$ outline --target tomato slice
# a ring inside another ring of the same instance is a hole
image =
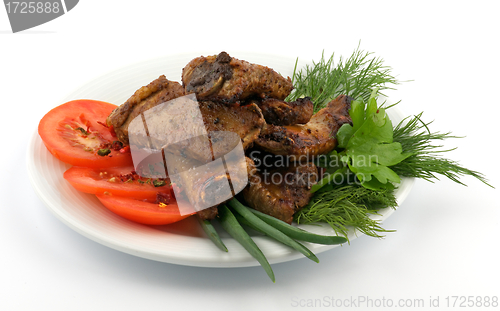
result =
[[[93,168],[73,166],[66,171],[63,176],[74,188],[82,192],[94,194],[110,194],[118,196],[123,196],[143,200],[155,201],[158,193],[171,194],[171,188],[169,179],[162,180],[158,179],[143,178],[136,174],[133,166],[118,167],[110,168]]]
[[[92,100],[74,100],[61,105],[48,112],[41,120],[38,127],[38,132],[49,152],[62,161],[72,165],[98,168],[103,167],[111,167],[132,165],[132,160],[130,152],[120,152],[121,147],[114,136],[112,129],[108,128],[105,123],[107,117],[117,106],[105,102]],[[106,149],[110,150],[110,154],[102,155]]]
[[[177,203],[175,201],[165,205],[136,200],[129,198],[110,195],[96,195],[103,205],[113,212],[125,218],[138,223],[152,225],[161,225],[170,224],[185,219],[193,214],[184,215],[180,215]]]

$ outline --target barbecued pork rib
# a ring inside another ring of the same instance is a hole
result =
[[[286,155],[298,157],[301,160],[311,160],[312,157],[329,152],[335,148],[337,143],[335,136],[338,130],[343,124],[352,122],[348,112],[350,108],[351,98],[345,95],[340,95],[335,99],[328,103],[326,107],[322,109],[312,117],[308,123],[303,125],[278,126],[269,124],[265,126],[255,144],[260,148],[268,152],[278,155]]]
[[[314,109],[314,105],[309,96],[304,98],[300,98],[292,102],[287,102],[273,98],[266,98],[262,100],[254,100],[262,111],[264,118],[268,124],[279,125],[285,125],[304,124],[308,122],[313,115]]]
[[[198,99],[219,101],[230,103],[246,99],[253,96],[263,98],[270,97],[283,100],[289,95],[293,88],[290,77],[285,78],[278,73],[268,67],[256,64],[252,64],[246,61],[230,57],[226,52],[221,52],[220,54],[206,57],[202,56],[194,59],[183,68],[182,77],[182,82],[187,93],[196,93]]]
[[[139,116],[141,112],[145,111],[159,104],[184,95],[184,88],[177,82],[169,80],[163,75],[149,84],[138,89],[125,103],[113,110],[106,120],[107,126],[112,126],[117,136],[118,140],[127,145],[129,144],[128,133],[128,127],[130,123],[135,117]]]
[[[291,224],[294,213],[309,203],[311,196],[310,187],[316,183],[318,179],[318,174],[316,166],[312,163],[300,164],[297,163],[287,168],[281,168],[275,169],[265,172],[257,172],[250,177],[250,183],[243,191],[243,197],[249,206],[259,211]]]

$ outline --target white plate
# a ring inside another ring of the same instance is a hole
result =
[[[35,130],[28,147],[27,162],[28,171],[32,185],[40,198],[53,214],[70,227],[81,234],[97,242],[117,250],[133,255],[158,261],[182,265],[208,267],[234,267],[259,266],[258,262],[245,251],[240,245],[221,230],[221,237],[229,250],[227,254],[217,248],[204,235],[196,220],[192,217],[168,226],[147,226],[134,223],[114,214],[108,210],[93,196],[76,191],[63,179],[63,172],[70,167],[56,159],[49,153]],[[168,79],[180,81],[181,69],[192,59],[200,54],[192,54],[175,55],[149,60],[124,67],[101,76],[82,86],[66,96],[61,102],[55,103],[54,107],[67,101],[75,99],[96,99],[119,105],[126,101],[137,89],[164,74]],[[303,255],[264,236],[254,236],[254,240],[266,256],[271,264],[303,258]],[[242,53],[230,53],[231,56],[268,66],[286,76],[292,76],[295,59],[280,56]],[[414,179],[404,179],[396,193],[397,200],[400,205],[413,187]],[[327,226],[303,226],[301,228],[323,234],[333,234],[332,229]],[[305,243],[315,254],[337,247]],[[395,107],[388,111],[394,123],[400,120],[404,117]],[[395,210],[388,208],[381,211],[381,215],[376,218],[384,221]],[[350,237],[351,241],[357,237],[352,231]],[[218,52],[203,54],[210,55]]]

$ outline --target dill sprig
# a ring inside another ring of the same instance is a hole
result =
[[[449,138],[461,138],[454,136],[449,132],[445,133],[431,132],[427,126],[433,122],[425,123],[421,120],[422,113],[411,118],[407,118],[402,121],[394,128],[393,137],[395,142],[399,142],[402,146],[404,153],[411,153],[412,155],[390,168],[400,176],[421,178],[432,182],[439,179],[436,175],[442,175],[459,184],[466,185],[458,179],[462,176],[471,176],[476,178],[487,185],[492,187],[487,181],[484,175],[476,171],[468,169],[462,166],[457,162],[441,157],[442,153],[451,151],[456,148],[442,150],[443,145],[433,143]]]
[[[313,66],[306,65],[305,68],[297,72],[297,61],[294,70],[292,80],[295,88],[286,100],[292,101],[304,96],[308,96],[312,98],[315,112],[321,109],[331,100],[342,94],[348,95],[356,99],[368,100],[371,94],[371,90],[377,88],[381,91],[388,89],[394,89],[390,85],[395,85],[400,83],[395,77],[391,75],[391,68],[384,65],[383,60],[378,57],[371,57],[373,53],[367,52],[360,50],[358,46],[351,56],[345,60],[341,57],[336,65],[334,61],[334,53],[327,60],[323,52],[320,61],[317,63],[313,61]]]
[[[297,223],[302,224],[322,222],[328,223],[334,230],[338,234],[347,237],[350,229],[355,229],[369,236],[381,238],[383,233],[393,231],[382,228],[377,220],[370,218],[370,216],[378,214],[377,210],[386,207],[395,207],[397,204],[393,191],[389,190],[371,190],[359,185],[353,184],[349,185],[336,185],[329,189],[324,189],[315,193],[308,205],[294,215],[294,219]]]

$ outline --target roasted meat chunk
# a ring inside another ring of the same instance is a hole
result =
[[[309,97],[300,98],[295,101],[289,102],[273,98],[268,98],[255,101],[261,110],[265,119],[268,124],[279,125],[283,125],[306,124],[312,118],[314,111],[314,107],[313,103]]]
[[[348,113],[351,100],[349,96],[341,95],[335,99],[328,103],[326,107],[322,109],[312,117],[308,123],[303,125],[278,126],[269,124],[265,126],[255,144],[263,150],[276,155],[286,155],[296,157],[301,161],[308,161],[318,155],[328,153],[336,147],[337,141],[335,136],[339,128],[346,123],[352,123],[351,119]]]
[[[213,158],[217,158],[222,155],[230,151],[234,145],[231,139],[229,139],[229,135],[222,133],[227,132],[236,133],[241,139],[242,145],[245,150],[252,146],[254,142],[258,137],[265,122],[261,111],[256,104],[251,104],[242,106],[237,104],[229,105],[225,105],[219,102],[203,101],[199,105],[205,126],[211,139],[211,145],[213,152]],[[200,151],[192,150],[195,148],[190,148],[187,153],[192,153],[192,157],[203,161],[204,157]]]
[[[197,215],[203,220],[211,220],[216,218],[218,214],[218,206],[213,206],[211,207],[197,212]]]
[[[178,82],[170,81],[163,75],[149,84],[140,88],[123,104],[115,109],[108,117],[106,121],[107,125],[113,127],[119,141],[127,145],[129,144],[128,135],[128,127],[131,121],[141,114],[140,113],[149,109],[159,104],[181,96],[185,95],[183,87]]]
[[[217,214],[217,206],[225,202],[244,189],[248,182],[249,178],[255,171],[255,167],[253,161],[242,154],[242,157],[233,157],[226,155],[224,162],[219,158],[213,162],[204,164],[196,160],[172,154],[165,153],[170,179],[175,186],[174,191],[176,198],[178,202],[189,202],[190,206],[183,206],[179,203],[180,209],[188,213],[196,211],[202,219],[213,219]]]
[[[107,124],[114,127],[118,139],[123,143],[129,145],[137,150],[146,148],[152,150],[161,150],[166,146],[175,145],[178,154],[182,154],[206,163],[235,148],[234,137],[241,141],[243,149],[247,149],[257,138],[265,122],[260,109],[256,104],[241,105],[237,104],[227,105],[219,102],[205,101],[198,102],[194,94],[186,95],[179,83],[167,80],[164,76],[160,77],[146,86],[141,87],[129,100],[114,110],[107,119]]]
[[[172,183],[176,184],[175,193],[177,201],[181,201],[185,200],[191,204],[188,207],[180,206],[180,209],[187,208],[186,213],[196,211],[204,219],[210,219],[216,216],[213,207],[229,199],[233,196],[229,187],[227,175],[222,163],[210,166],[204,166],[201,162],[188,158],[167,153],[165,153],[165,157],[168,164],[168,170]]]
[[[246,61],[230,57],[226,52],[221,52],[220,54],[206,57],[202,56],[194,59],[183,68],[182,77],[182,82],[187,93],[196,93],[198,100],[211,100],[231,103],[246,99],[250,97],[285,99],[293,89],[292,81],[289,77],[285,78],[278,73],[268,67],[256,64],[252,64]]]
[[[311,196],[310,187],[316,183],[318,179],[318,172],[316,166],[311,163],[300,164],[296,163],[286,168],[277,168],[267,171],[257,172],[250,177],[249,184],[243,191],[243,197],[249,206],[259,211],[291,224],[293,218],[293,214],[309,203]]]
[[[130,146],[132,150],[148,149],[153,150],[164,150],[178,155],[195,159],[203,163],[209,162],[231,151],[239,145],[242,147],[242,151],[250,147],[257,138],[265,122],[260,109],[254,104],[242,106],[238,104],[226,105],[221,103],[208,101],[197,102],[193,94],[179,98],[170,102],[159,105],[143,113],[142,118],[138,118],[129,125]]]

